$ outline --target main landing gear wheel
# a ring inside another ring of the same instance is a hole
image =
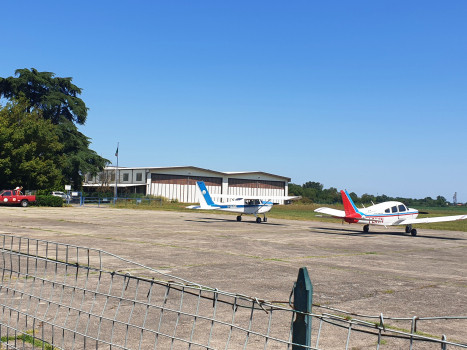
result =
[[[369,233],[369,225],[364,225],[363,228],[363,232],[367,233],[368,231]]]
[[[412,229],[411,231],[411,235],[414,236],[418,235],[417,234],[417,230],[416,229]]]
[[[411,233],[412,229],[412,225],[406,225],[405,232],[407,233]]]
[[[264,217],[263,222],[267,222],[267,217]]]
[[[257,217],[256,220],[257,223],[261,223],[261,218],[259,217]]]
[[[241,221],[242,220],[242,216],[237,216],[236,220],[237,218],[237,221]]]

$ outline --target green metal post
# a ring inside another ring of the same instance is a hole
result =
[[[307,313],[311,313],[312,309],[312,305],[313,287],[306,267],[302,267],[299,271],[297,280],[294,285],[294,300],[293,304],[296,311]],[[292,343],[301,345],[294,345],[292,346],[292,350],[304,350],[308,348],[301,346],[302,345],[311,346],[311,333],[312,319],[310,315],[305,315],[300,313],[296,313],[296,317],[293,323],[292,338]]]

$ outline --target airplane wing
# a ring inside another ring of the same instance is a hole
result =
[[[445,222],[450,221],[463,220],[467,219],[467,215],[457,215],[455,216],[433,217],[425,218],[409,219],[400,221],[396,221],[393,225],[404,225],[417,224],[428,223]]]
[[[220,198],[241,199],[250,199],[271,200],[297,200],[303,198],[300,196],[251,196],[233,195],[213,194],[211,194],[211,197],[216,198]]]
[[[323,207],[313,210],[318,213],[321,213],[329,215],[336,217],[345,217],[345,211],[330,208],[324,207]]]

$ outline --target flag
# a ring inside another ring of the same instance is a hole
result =
[[[115,153],[115,156],[118,157],[118,146]]]

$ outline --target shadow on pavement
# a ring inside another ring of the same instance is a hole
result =
[[[256,221],[252,220],[248,220],[237,222],[235,217],[232,219],[212,218],[200,218],[197,220],[193,220],[187,219],[184,221],[193,222],[202,222],[206,223],[223,222],[235,222],[239,224],[253,224],[257,225]],[[261,222],[261,225],[286,226],[290,226],[285,224],[272,223],[268,221],[269,222]]]
[[[404,232],[396,232],[392,231],[384,232],[379,231],[377,232],[364,232],[360,230],[349,229],[341,228],[317,227],[313,227],[309,228],[312,230],[316,229],[328,231],[329,232],[322,232],[320,233],[328,234],[346,236],[374,237],[382,235],[393,236],[400,236],[413,237],[409,234]],[[433,239],[452,240],[466,240],[463,238],[456,238],[426,235],[420,235],[420,231],[415,238],[420,237]]]

